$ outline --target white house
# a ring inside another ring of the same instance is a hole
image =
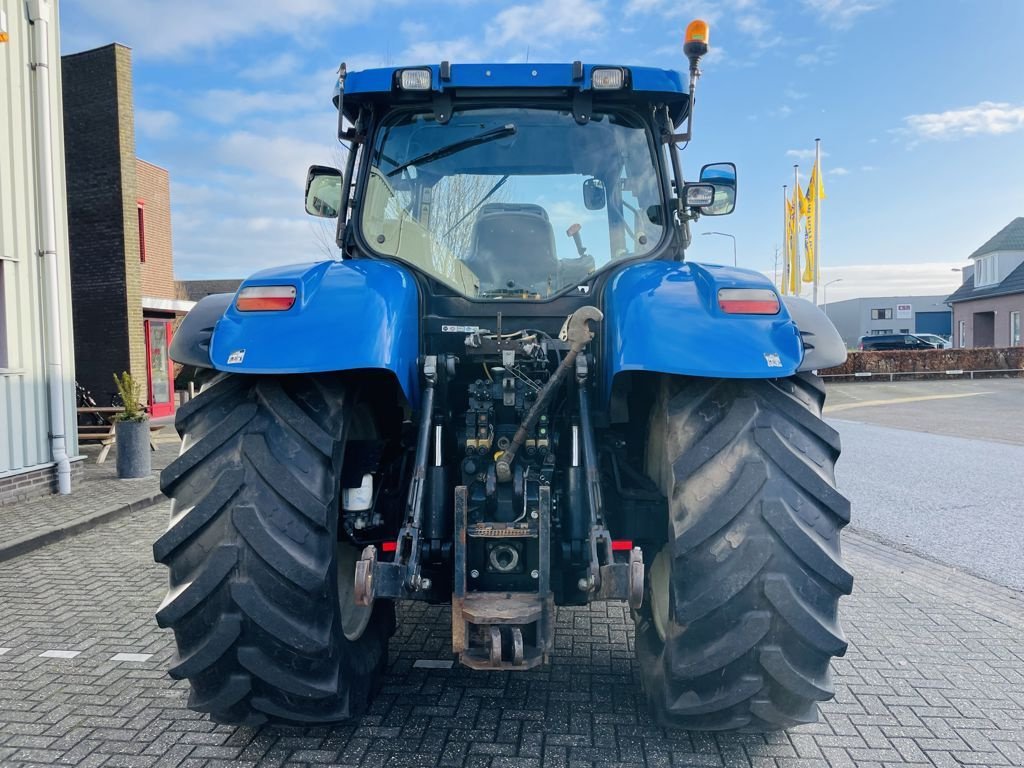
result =
[[[45,0],[0,0],[0,526],[3,522],[2,505],[44,493],[70,491],[77,447],[65,179],[58,21],[56,2]]]

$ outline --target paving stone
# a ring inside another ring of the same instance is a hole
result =
[[[857,577],[855,593],[841,606],[851,650],[833,665],[837,699],[822,706],[822,722],[775,734],[694,734],[655,727],[641,695],[631,619],[621,605],[558,610],[556,650],[550,666],[523,673],[476,673],[455,665],[449,669],[415,667],[417,660],[445,658],[451,613],[447,608],[403,604],[383,692],[362,719],[342,726],[281,732],[219,726],[186,709],[188,685],[168,679],[164,671],[173,652],[171,635],[158,629],[151,617],[165,590],[165,570],[151,562],[150,545],[166,524],[167,506],[163,504],[0,564],[0,647],[11,649],[0,657],[0,765],[152,766],[171,767],[323,765],[547,767],[634,765],[784,768],[944,765],[1024,765],[1024,601],[1008,590],[853,535],[843,541],[847,558]],[[71,659],[39,658],[46,650],[76,650]],[[118,654],[134,654],[131,661],[111,661]]]

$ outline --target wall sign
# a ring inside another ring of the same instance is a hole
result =
[[[896,304],[896,319],[911,319],[913,315],[912,312],[912,304]]]

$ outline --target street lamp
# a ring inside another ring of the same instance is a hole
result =
[[[732,239],[733,243],[734,266],[737,266],[737,262],[736,239],[734,235],[727,233],[720,232],[714,231],[701,233],[704,235],[715,235],[728,237]]]
[[[833,280],[832,280],[825,283],[822,288],[823,292],[823,303],[825,310],[826,317],[828,317],[827,289],[829,285],[840,282],[844,279],[838,278]]]

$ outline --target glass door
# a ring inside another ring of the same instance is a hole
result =
[[[174,410],[173,399],[173,380],[168,352],[171,333],[171,324],[170,320],[145,319],[146,335],[148,378],[149,385],[148,392],[151,417],[158,417],[172,414]]]

